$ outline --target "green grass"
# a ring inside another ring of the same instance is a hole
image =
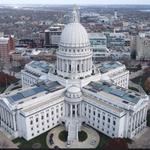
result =
[[[59,139],[64,142],[68,141],[67,140],[68,132],[64,130],[60,132],[59,135]]]
[[[0,93],[3,93],[4,92],[6,88],[4,87],[0,87]]]
[[[46,132],[42,134],[37,137],[35,137],[35,138],[28,141],[26,141],[26,140],[22,138],[18,138],[13,140],[14,143],[20,143],[19,148],[32,148],[32,145],[36,143],[40,143],[41,144],[41,148],[45,148],[48,149],[48,147],[46,143],[46,137],[49,131]]]
[[[86,140],[87,138],[88,137],[86,132],[85,131],[82,131],[78,132],[78,137],[80,142],[82,142]]]
[[[100,138],[100,142],[95,150],[99,150],[103,148],[106,143],[108,143],[111,138],[98,131],[97,131],[99,134]]]
[[[133,87],[129,87],[129,89],[139,92],[139,90],[137,88]]]

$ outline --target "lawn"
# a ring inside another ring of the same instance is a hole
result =
[[[108,143],[111,138],[98,131],[97,132],[99,133],[100,139],[100,143],[99,144],[95,150],[99,150],[103,148],[106,143]]]
[[[59,139],[64,142],[68,141],[67,140],[68,132],[64,130],[60,132],[59,135]]]
[[[46,137],[49,131],[46,132],[42,134],[37,137],[34,137],[36,138],[29,140],[31,141],[26,141],[26,140],[22,138],[18,138],[13,140],[14,143],[20,143],[19,148],[32,148],[33,144],[38,143],[42,144],[41,145],[41,149],[42,148],[48,149],[48,147],[46,143]]]
[[[82,142],[86,140],[87,138],[87,133],[85,131],[81,131],[79,132],[78,133],[78,137],[80,142]]]
[[[140,91],[136,88],[134,87],[130,87],[129,85],[129,89],[139,92]]]
[[[4,87],[0,87],[0,93],[3,93],[4,92],[6,88]]]

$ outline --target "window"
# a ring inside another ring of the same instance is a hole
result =
[[[114,137],[114,134],[111,135]]]
[[[42,125],[44,125],[44,122],[42,122]]]
[[[89,108],[89,113],[91,113],[91,110]]]
[[[31,126],[33,123],[32,119],[30,122]]]
[[[100,113],[98,113],[98,117],[100,118]]]
[[[63,109],[63,107],[61,107],[61,112]]]
[[[46,116],[49,117],[49,116],[48,112]]]
[[[45,130],[43,127],[43,132]]]
[[[93,117],[93,121],[95,121],[95,117]]]
[[[103,123],[103,127],[105,125],[104,121]]]
[[[79,73],[79,63],[77,66],[77,70]]]
[[[71,72],[71,65],[69,65],[69,72]]]
[[[105,120],[105,116],[103,116],[103,120]]]
[[[110,122],[110,118],[108,118],[108,122]]]
[[[113,131],[115,131],[115,128],[113,128]]]
[[[32,136],[34,136],[34,133],[32,133]]]
[[[49,128],[49,125],[46,127]]]
[[[116,123],[117,122],[113,121],[113,125],[116,125]]]
[[[36,132],[39,133],[39,130]]]
[[[30,129],[33,130],[33,127]]]
[[[44,116],[41,116],[42,121],[44,118]]]
[[[108,127],[109,128],[110,128],[109,124]]]
[[[53,115],[54,113],[52,110],[51,114]]]
[[[58,107],[56,110],[57,114],[58,112]]]
[[[93,111],[93,115],[95,115],[95,111]]]
[[[36,118],[36,122],[38,122],[38,118]]]

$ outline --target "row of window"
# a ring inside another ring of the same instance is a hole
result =
[[[113,128],[113,134],[112,131],[108,130],[110,129],[110,127],[109,125],[107,129],[104,127],[99,125],[95,126],[97,125],[93,123],[89,121],[88,120],[88,124],[92,126],[97,128],[99,130],[103,132],[105,132],[105,134],[108,134],[113,137],[114,137],[115,133],[115,128]],[[111,134],[112,135],[110,135],[110,134]]]
[[[70,50],[66,49],[60,49],[61,51],[68,52],[75,52],[73,53],[78,52],[86,52],[90,50],[91,49],[77,49],[79,50],[73,49],[68,49]]]

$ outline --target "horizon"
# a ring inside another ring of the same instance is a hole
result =
[[[42,5],[74,5],[72,4],[80,5],[150,5],[150,1],[148,0],[131,0],[133,1],[127,0],[121,0],[121,2],[117,0],[100,0],[102,1],[98,0],[93,0],[92,2],[88,0],[81,0],[83,1],[75,0],[70,1],[68,0],[64,0],[62,3],[62,0],[55,0],[55,3],[54,1],[46,0],[31,0],[33,1],[29,0],[27,1],[25,0],[1,0],[0,3],[0,5],[39,5],[37,4]]]

